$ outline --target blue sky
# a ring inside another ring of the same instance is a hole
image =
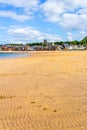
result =
[[[87,34],[87,1],[79,0],[34,0],[0,0],[0,44],[11,43],[22,43],[37,42],[41,42],[45,39],[46,39],[53,42],[56,41],[63,41],[80,40],[86,36]]]

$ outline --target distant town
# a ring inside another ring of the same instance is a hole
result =
[[[15,44],[11,43],[3,45],[4,44],[0,45],[0,51],[41,51],[45,50],[43,51],[48,50],[48,51],[55,50],[87,50],[87,35],[83,40],[79,41],[75,40],[76,41],[68,41],[64,42],[62,41],[54,42],[50,42],[45,39],[43,42],[32,43],[28,43],[24,45],[25,44]]]

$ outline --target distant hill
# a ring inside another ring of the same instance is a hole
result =
[[[86,43],[87,43],[87,35],[85,38],[80,41]]]

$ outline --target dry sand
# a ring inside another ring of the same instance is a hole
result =
[[[0,130],[87,130],[87,51],[68,51],[64,52],[40,52],[32,53],[32,56],[24,58],[20,58],[0,60]]]

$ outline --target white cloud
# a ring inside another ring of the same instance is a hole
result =
[[[87,30],[87,1],[80,0],[76,1],[78,0],[62,0],[64,1],[58,0],[48,0],[42,4],[41,7],[42,10],[45,17],[45,20],[52,22],[54,22],[60,25],[64,28],[69,29]]]
[[[68,38],[67,36],[68,40],[68,41],[72,41],[73,39],[73,34],[71,32],[67,32]]]
[[[26,0],[28,1],[24,0],[0,0],[0,3],[8,5],[11,5],[15,7],[21,7],[25,9],[29,9],[30,11],[30,9],[35,10],[33,9],[37,8],[37,6],[39,2],[39,0]]]
[[[80,31],[80,34],[84,36],[86,36],[87,34],[87,32],[83,31]]]
[[[80,31],[79,34],[80,40],[82,40],[86,35],[87,37],[87,32],[85,31]]]
[[[6,30],[7,28],[8,27],[2,26],[0,26],[0,30]]]
[[[47,39],[49,41],[56,41],[61,40],[60,36],[58,35],[47,34],[39,31],[32,27],[23,27],[25,28],[17,27],[18,28],[13,27],[9,29],[8,32],[9,36],[13,38],[12,39],[15,41],[20,41],[25,42],[29,41],[28,42],[32,41],[30,42],[35,41],[44,41],[42,40]]]
[[[77,33],[73,32],[74,33],[70,32],[67,32],[67,39],[68,41],[77,40],[82,40],[86,35],[87,37],[87,32],[85,31],[78,31]]]
[[[41,22],[44,17],[44,20],[54,23],[58,24],[60,26],[64,29],[65,29],[64,32],[66,31],[68,39],[68,40],[72,40],[76,38],[78,39],[79,37],[87,35],[87,0],[83,1],[84,0],[46,0],[42,3],[41,4],[41,0],[4,0],[0,0],[1,7],[2,6],[3,6],[1,11],[0,12],[0,17],[5,17],[9,18],[14,19],[21,22],[24,21],[32,19],[35,16],[41,20]],[[34,28],[28,27],[23,28],[19,27],[11,27],[8,32],[8,33],[12,38],[14,40],[23,41],[28,41],[36,39],[35,41],[40,41],[44,39],[46,39],[54,41],[57,40],[55,41],[61,40],[60,36],[56,35],[48,34],[41,32]],[[8,8],[10,4],[11,7],[6,10],[5,10],[8,5]],[[50,34],[52,32],[49,28],[48,30]],[[70,32],[77,32],[75,31],[79,32],[76,34]],[[0,29],[4,29],[2,26]],[[36,25],[37,24],[33,25],[36,26]],[[59,30],[61,29],[60,27]],[[13,7],[15,8],[12,8]],[[37,12],[39,13],[36,13]]]
[[[47,20],[53,22],[59,22],[60,18],[60,16],[59,15],[64,12],[65,8],[64,4],[63,3],[63,2],[55,0],[47,0],[46,2],[41,5],[41,8],[46,17]]]
[[[25,15],[21,15],[14,13],[16,12],[8,11],[0,11],[0,16],[3,17],[8,17],[19,21],[23,21],[28,20],[32,18],[32,16]]]
[[[2,7],[3,5],[3,9],[4,10],[0,11],[0,16],[5,17],[7,17],[18,20],[19,21],[23,21],[31,19],[34,15],[34,11],[35,12],[38,10],[39,6],[38,7],[39,3],[39,0],[31,0],[33,1],[29,0],[25,1],[27,0],[0,0],[0,3]],[[12,10],[12,8],[8,8],[8,11],[6,10],[5,9],[6,6],[10,6],[15,7],[15,10]],[[21,15],[20,13],[21,11]]]

